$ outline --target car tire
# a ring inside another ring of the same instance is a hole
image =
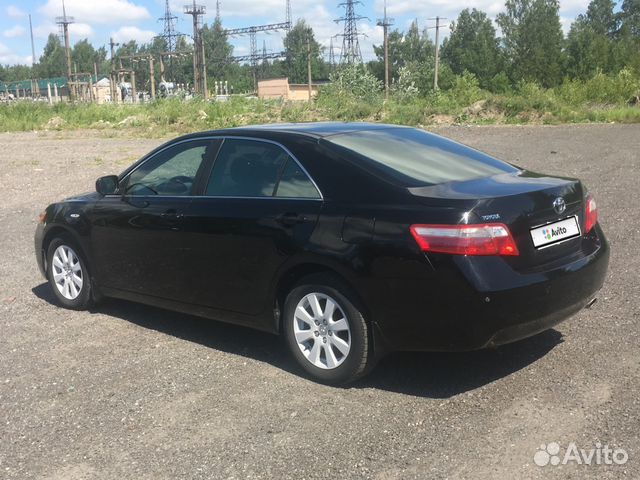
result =
[[[90,307],[93,303],[91,279],[86,259],[75,241],[66,233],[53,239],[50,243],[47,250],[47,275],[50,286],[57,300],[63,307],[74,310],[84,310]]]
[[[287,344],[295,360],[311,377],[323,383],[338,385],[353,382],[368,373],[373,366],[375,358],[372,349],[370,327],[356,297],[344,283],[331,275],[318,274],[306,277],[293,287],[286,298],[283,311],[283,328]]]

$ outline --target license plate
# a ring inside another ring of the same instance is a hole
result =
[[[535,247],[538,248],[547,247],[552,245],[572,238],[580,235],[580,231],[578,223],[577,217],[573,216],[564,220],[539,227],[531,229],[530,233]]]

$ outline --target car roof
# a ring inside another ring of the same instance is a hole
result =
[[[242,134],[271,133],[288,133],[299,134],[319,138],[327,137],[333,135],[353,132],[382,130],[392,128],[410,128],[397,125],[392,125],[377,123],[355,122],[310,122],[308,123],[280,123],[246,126],[213,131],[201,132],[195,135],[219,134],[242,135]]]

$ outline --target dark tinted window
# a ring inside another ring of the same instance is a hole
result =
[[[273,196],[277,181],[285,164],[289,157],[285,151],[277,145],[266,142],[241,139],[225,139],[221,149],[215,161],[211,177],[206,191],[206,195],[217,196],[268,197]]]
[[[280,197],[297,198],[320,198],[319,192],[306,174],[294,160],[290,158],[286,164],[277,188],[276,196]]]
[[[326,138],[330,143],[347,149],[368,166],[398,183],[411,187],[431,185],[453,181],[461,181],[503,173],[518,171],[514,167],[473,149],[417,129],[405,128],[390,128],[385,130],[363,131],[334,135]]]
[[[129,195],[161,195],[182,196],[191,194],[195,179],[205,157],[210,154],[209,149],[212,141],[206,140],[193,140],[195,141],[184,142],[167,148],[151,157],[129,175],[126,182],[125,193]]]

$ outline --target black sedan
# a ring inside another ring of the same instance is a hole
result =
[[[349,382],[365,374],[383,353],[396,350],[470,350],[514,341],[546,330],[593,303],[607,273],[609,247],[599,223],[596,202],[579,180],[530,172],[441,137],[417,129],[379,124],[320,123],[259,126],[204,132],[181,137],[160,146],[119,175],[98,178],[95,192],[51,204],[42,214],[35,235],[36,259],[61,306],[83,310],[104,296],[127,299],[284,335],[295,360],[314,378],[331,383]]]

